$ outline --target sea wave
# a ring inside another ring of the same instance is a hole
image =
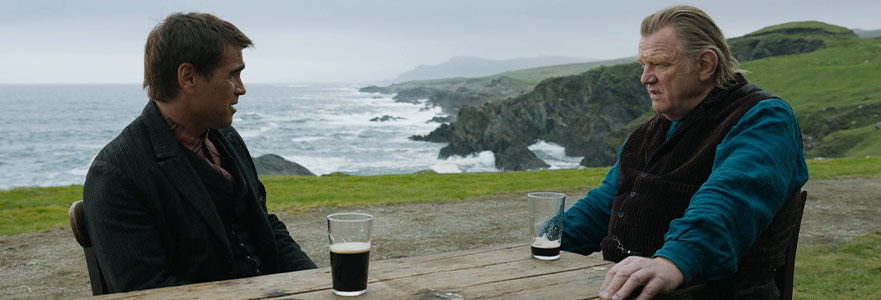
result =
[[[358,86],[341,84],[251,84],[247,95],[240,98],[233,124],[245,141],[252,155],[275,154],[300,164],[317,174],[341,172],[357,175],[397,174],[431,170],[441,173],[476,172],[496,171],[493,154],[488,151],[465,157],[454,156],[444,160],[438,159],[438,154],[444,144],[408,140],[409,136],[427,134],[436,128],[437,123],[429,122],[432,118],[445,115],[440,108],[417,104],[394,102],[393,96],[358,92]],[[23,186],[50,186],[83,184],[89,167],[96,154],[142,111],[145,101],[144,91],[138,85],[74,85],[20,86],[12,85],[0,90],[0,105],[8,109],[0,124],[17,129],[0,131],[0,190]],[[552,143],[540,142],[529,147],[541,158],[556,168],[576,167],[579,159],[566,157],[563,148]],[[389,116],[385,122],[378,121],[385,116]]]
[[[540,140],[532,145],[528,146],[528,149],[535,153],[537,157],[543,160],[550,165],[550,169],[562,169],[577,168],[580,164],[582,157],[573,157],[565,155],[565,147],[562,146],[555,143]]]

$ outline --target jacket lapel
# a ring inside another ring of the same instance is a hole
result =
[[[265,255],[261,256],[262,259],[266,259],[268,265],[277,265],[277,259],[278,255],[277,248],[273,234],[273,229],[267,217],[268,213],[265,206],[265,199],[261,199],[262,193],[260,191],[258,176],[252,169],[250,163],[250,157],[244,146],[233,132],[229,132],[224,130],[219,130],[214,132],[218,138],[215,146],[219,147],[232,158],[233,162],[238,170],[232,173],[238,175],[236,179],[240,182],[247,195],[244,200],[250,215],[255,217],[249,220],[254,228],[254,237],[258,239],[266,247],[260,247],[261,251],[270,251]]]
[[[182,154],[183,149],[171,133],[170,129],[155,103],[150,101],[142,113],[149,137],[160,168],[174,186],[183,197],[183,201],[189,202],[227,248],[229,248],[229,242],[224,231],[221,219],[205,187],[194,169],[186,157]]]
[[[245,148],[240,145],[232,133],[225,134],[219,131],[215,131],[218,138],[215,144],[220,150],[226,153],[231,159],[237,170],[229,170],[240,184],[247,194],[245,198],[246,204],[248,208],[251,212],[259,217],[257,222],[259,226],[264,227],[264,229],[271,230],[270,225],[266,219],[266,213],[261,203],[260,194],[257,187],[252,184],[258,181],[257,175],[252,172],[247,159],[241,156],[242,152],[232,150]]]

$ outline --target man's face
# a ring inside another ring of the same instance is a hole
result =
[[[637,59],[644,67],[640,82],[645,85],[652,101],[653,110],[664,115],[669,120],[676,121],[681,119],[702,101],[711,88],[701,83],[696,66],[689,68],[685,57],[680,55],[678,46],[679,41],[673,26],[668,26],[640,39]]]
[[[232,123],[232,117],[236,110],[233,106],[238,103],[238,97],[246,92],[245,88],[240,76],[245,66],[242,57],[241,48],[230,45],[226,45],[219,63],[210,79],[196,74],[196,93],[194,98],[190,103],[190,112],[197,122],[208,128],[222,128],[229,127]]]

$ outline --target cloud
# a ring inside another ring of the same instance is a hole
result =
[[[13,1],[6,1],[0,15],[0,44],[4,45],[0,63],[4,68],[0,83],[92,83],[141,82],[143,46],[147,33],[163,18],[173,11],[199,11],[212,13],[235,24],[255,41],[256,49],[244,53],[248,68],[243,76],[251,82],[360,82],[388,80],[419,65],[441,63],[453,56],[465,55],[496,59],[548,55],[608,59],[633,55],[638,41],[638,24],[644,16],[674,2],[658,1],[461,1],[337,1],[165,1],[129,2],[105,0],[87,1]],[[708,12],[730,38],[771,25],[792,21],[817,20],[852,28],[873,29],[881,28],[876,12],[881,10],[880,1],[852,1],[830,4],[824,1],[749,1],[737,2],[692,3]]]

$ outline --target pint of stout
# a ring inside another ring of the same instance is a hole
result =
[[[534,258],[541,260],[555,260],[559,258],[562,233],[562,222],[565,204],[565,194],[548,192],[534,192],[527,195],[529,200],[530,212],[531,253]]]
[[[373,217],[369,214],[357,213],[340,213],[327,216],[331,269],[332,273],[333,291],[336,295],[345,296],[356,296],[364,294],[367,289],[369,254],[371,248],[370,235]]]
[[[561,244],[560,240],[550,241],[543,237],[545,236],[540,236],[535,239],[531,246],[531,252],[534,258],[542,260],[554,260],[559,258],[560,248]]]
[[[332,271],[333,285],[333,290],[348,293],[356,293],[360,291],[366,291],[367,285],[370,243],[358,242],[344,242],[330,245],[330,259]]]

